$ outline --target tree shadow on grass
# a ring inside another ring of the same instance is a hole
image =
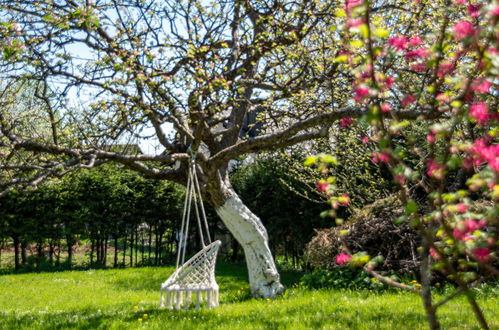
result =
[[[117,315],[109,313],[107,314],[101,313],[100,310],[79,310],[81,311],[58,312],[50,313],[52,312],[40,313],[35,312],[31,313],[26,312],[22,313],[10,313],[6,312],[0,313],[0,329],[65,329],[93,329],[98,328],[108,321],[110,324]]]

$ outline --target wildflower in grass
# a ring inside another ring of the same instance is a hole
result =
[[[136,321],[141,322],[144,320],[142,318],[137,318],[139,319]]]
[[[148,318],[148,314],[143,314],[142,318],[145,319],[147,319]]]
[[[367,144],[369,142],[369,138],[367,136],[363,136],[361,140],[363,144]]]
[[[342,265],[349,262],[352,258],[352,257],[344,253],[341,253],[336,256],[336,262],[338,265]]]
[[[134,306],[133,308],[136,312],[139,308],[138,306]]]

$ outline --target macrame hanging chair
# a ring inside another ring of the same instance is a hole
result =
[[[188,309],[192,304],[197,309],[205,302],[208,309],[218,306],[219,290],[215,277],[215,266],[218,250],[221,244],[219,240],[212,242],[209,231],[197,176],[194,156],[190,160],[187,187],[178,247],[177,251],[176,268],[173,274],[161,285],[160,294],[160,306],[170,309]],[[184,264],[188,236],[189,224],[192,212],[192,206],[194,206],[194,214],[197,222],[201,245],[204,247]],[[205,241],[205,236],[203,232],[205,231],[208,245]]]

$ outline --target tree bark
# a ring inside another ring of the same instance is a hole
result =
[[[16,234],[12,236],[13,240],[14,250],[15,258],[14,256],[15,266],[15,270],[19,270],[20,269],[20,265],[19,254],[20,256],[19,249],[19,238]]]
[[[217,213],[224,223],[237,240],[244,250],[249,276],[250,287],[253,296],[265,298],[273,298],[283,292],[284,288],[280,282],[280,276],[275,265],[274,259],[271,253],[268,242],[268,234],[260,219],[247,208],[227,181],[221,184],[222,194],[224,201],[222,205],[215,208]]]

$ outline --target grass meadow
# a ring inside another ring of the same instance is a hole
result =
[[[419,297],[407,292],[374,293],[367,291],[306,290],[296,285],[301,274],[293,272],[282,272],[283,282],[289,287],[284,295],[274,300],[254,299],[250,297],[245,266],[240,264],[222,264],[217,266],[217,280],[220,286],[220,307],[211,310],[189,311],[172,311],[159,308],[159,286],[173,271],[172,267],[151,267],[137,268],[0,275],[0,329],[86,329],[91,328],[114,329],[316,329],[427,329],[424,313]],[[443,329],[473,329],[478,327],[473,315],[469,310],[465,299],[461,297],[450,302],[438,311]],[[490,294],[480,298],[479,302],[492,328],[499,328],[498,303],[495,296]]]

